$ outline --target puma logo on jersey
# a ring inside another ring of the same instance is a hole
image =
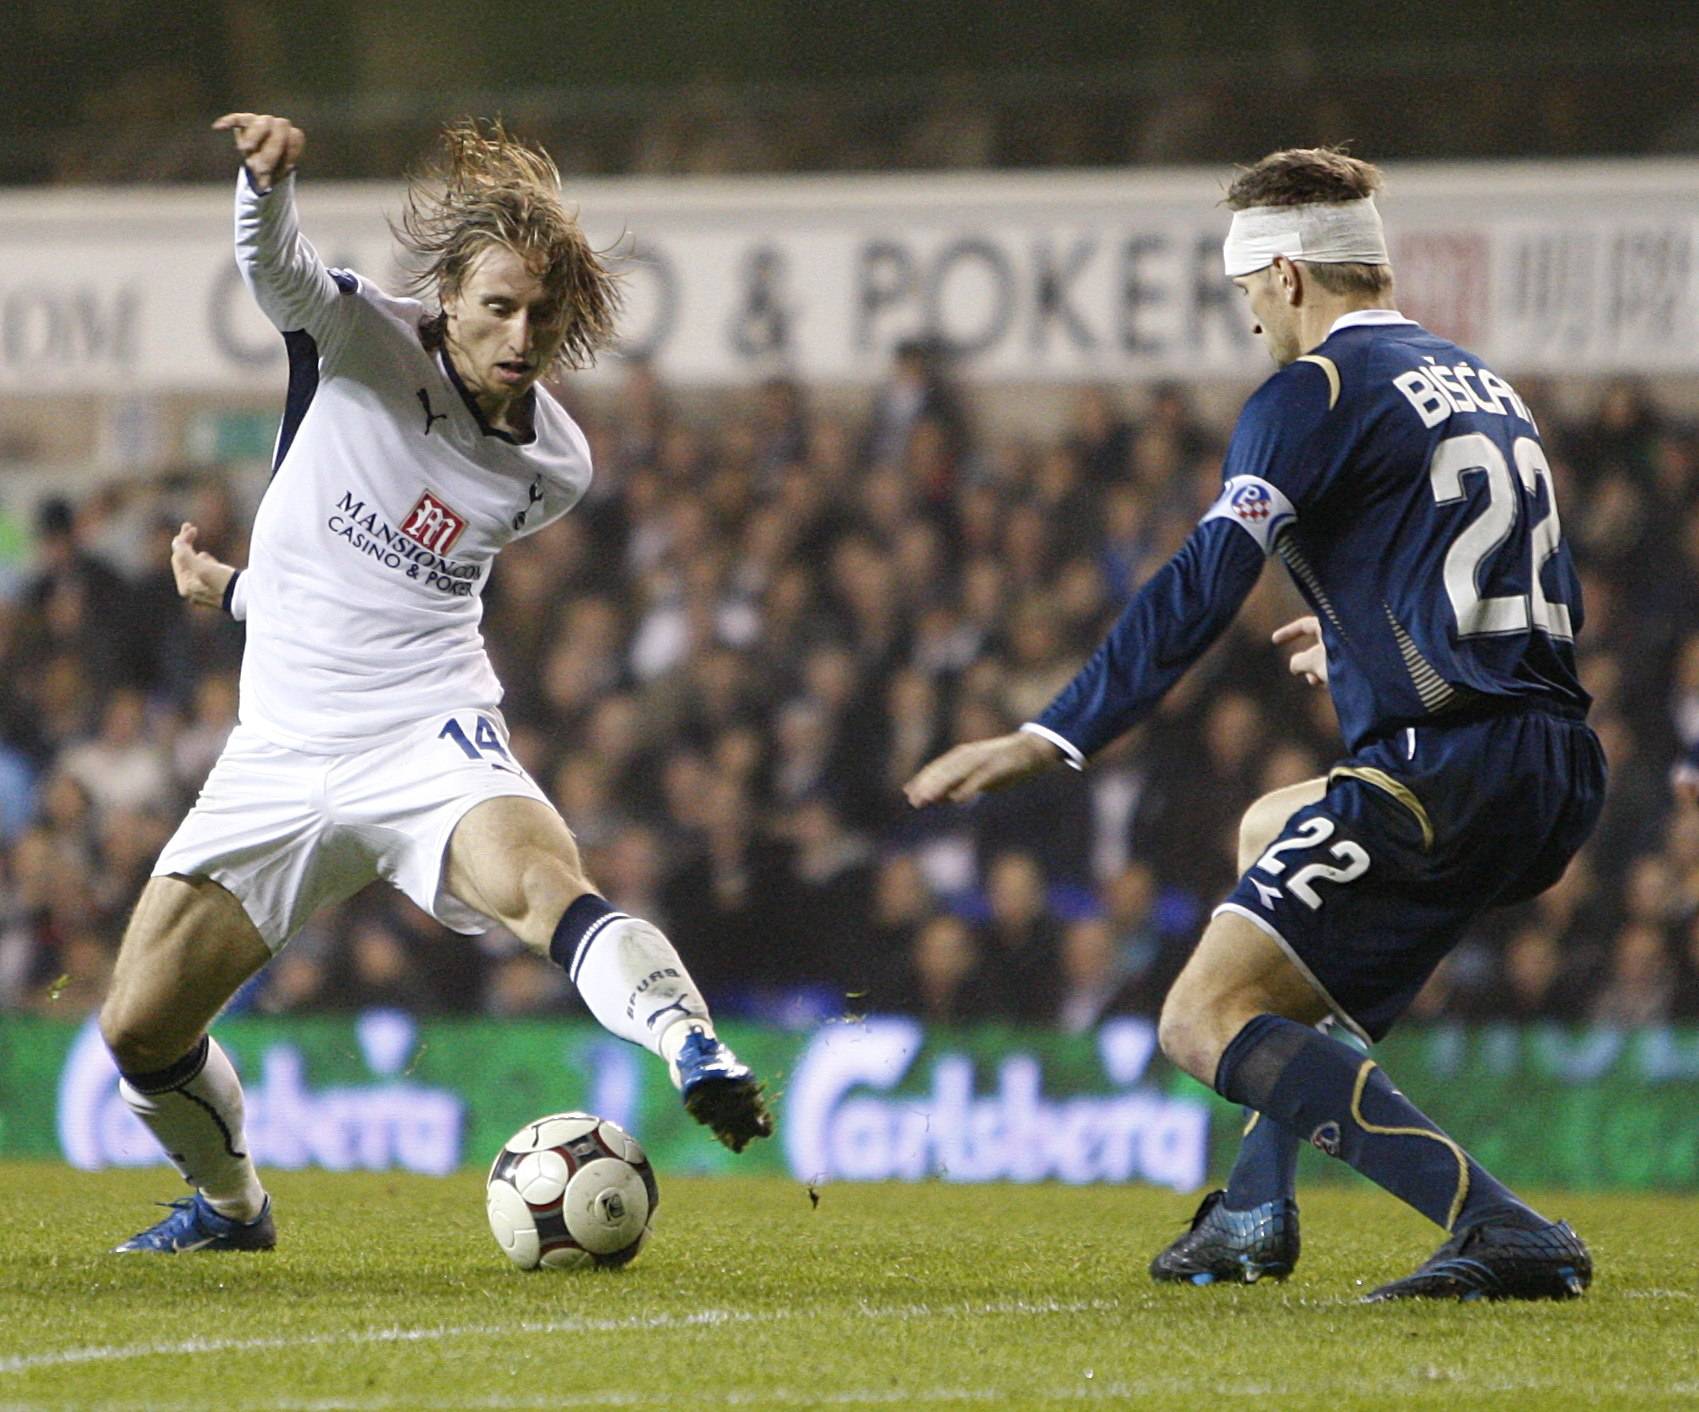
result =
[[[426,417],[424,430],[424,434],[429,436],[432,425],[436,420],[446,420],[448,414],[437,414],[433,412],[426,387],[420,387],[417,391],[417,396],[423,408]]]
[[[402,527],[402,534],[441,556],[447,554],[465,527],[466,519],[427,490],[409,513]]]

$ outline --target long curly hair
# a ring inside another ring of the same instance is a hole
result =
[[[620,278],[589,243],[574,213],[563,203],[559,171],[545,150],[511,135],[500,120],[461,119],[445,128],[436,152],[407,176],[407,196],[400,223],[390,222],[396,237],[413,258],[416,270],[408,282],[409,291],[427,300],[458,292],[476,256],[494,244],[517,253],[543,284],[552,305],[560,311],[565,333],[549,371],[580,369],[594,364],[596,352],[612,340],[622,300]],[[420,327],[428,345],[440,344],[446,319],[440,312]]]

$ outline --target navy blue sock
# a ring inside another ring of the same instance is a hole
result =
[[[197,1076],[206,1065],[210,1049],[209,1034],[203,1033],[193,1048],[172,1064],[156,1071],[144,1072],[120,1071],[123,1078],[138,1092],[149,1095],[157,1095],[177,1089]]]
[[[1289,1130],[1253,1110],[1246,1109],[1248,1123],[1237,1158],[1227,1182],[1225,1204],[1230,1210],[1243,1211],[1270,1202],[1292,1198],[1295,1188],[1299,1141]]]
[[[600,924],[610,918],[626,916],[597,894],[586,892],[567,907],[556,927],[548,949],[551,958],[564,969],[576,985],[578,970],[586,944],[600,928]]]
[[[1372,1060],[1307,1026],[1269,1013],[1254,1017],[1226,1047],[1219,1062],[1215,1087],[1225,1098],[1252,1107],[1330,1155],[1338,1157],[1446,1229],[1512,1213],[1534,1218],[1534,1213],[1405,1098]]]

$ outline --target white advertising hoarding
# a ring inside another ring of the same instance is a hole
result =
[[[624,347],[650,354],[668,379],[687,384],[741,383],[780,370],[820,383],[863,383],[883,376],[898,341],[930,335],[956,350],[963,370],[978,380],[1023,382],[1255,376],[1265,368],[1240,300],[1221,275],[1222,172],[949,174],[900,177],[568,182],[595,243],[620,247],[629,284]],[[1658,162],[1390,168],[1383,202],[1403,309],[1511,373],[1699,372],[1699,162]],[[277,386],[285,365],[282,344],[246,298],[232,263],[229,189],[11,192],[0,196],[0,392],[254,390]],[[399,211],[396,186],[312,182],[309,168],[300,193],[304,229],[330,264],[351,266],[393,289],[401,279],[385,218]]]

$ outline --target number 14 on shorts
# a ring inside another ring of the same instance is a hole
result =
[[[469,737],[462,720],[451,717],[446,720],[438,734],[438,739],[450,741],[470,760],[487,763],[496,768],[518,772],[518,768],[491,721],[482,715],[467,718],[473,728]]]

